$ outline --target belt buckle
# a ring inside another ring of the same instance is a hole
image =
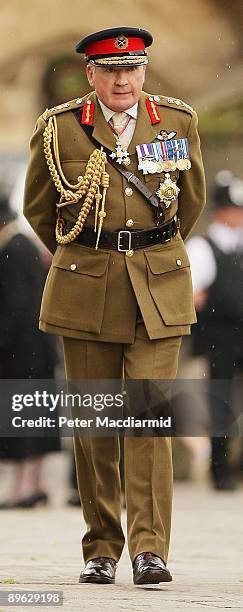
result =
[[[171,241],[171,236],[169,236],[169,237],[165,239],[166,234],[167,236],[167,231],[164,231],[163,233],[163,237],[164,239],[162,243],[168,242]]]
[[[131,249],[132,235],[130,231],[126,230],[120,230],[118,234],[118,244],[117,248],[119,252],[124,252],[131,251]],[[123,248],[121,244],[122,236],[122,234],[127,234],[128,236],[128,248]]]

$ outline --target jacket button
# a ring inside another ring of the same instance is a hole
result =
[[[182,265],[182,261],[179,259],[177,259],[176,262],[177,266],[181,267],[180,266]]]
[[[134,252],[133,250],[129,250],[127,251],[126,252],[126,256],[130,257],[133,256]]]
[[[126,187],[125,190],[125,195],[127,196],[131,196],[133,195],[133,191],[131,187]]]
[[[128,227],[132,227],[134,224],[134,223],[133,219],[128,219],[126,222],[126,226]]]
[[[75,271],[77,267],[77,265],[73,263],[70,265],[70,267],[71,271]]]

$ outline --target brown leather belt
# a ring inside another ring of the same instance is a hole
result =
[[[144,230],[132,230],[122,229],[111,232],[102,230],[102,231],[99,241],[99,248],[118,250],[120,252],[125,252],[148,247],[157,244],[167,242],[176,235],[179,227],[178,221],[175,217],[168,223],[160,227]],[[97,235],[92,228],[84,228],[74,241],[78,242],[82,245],[95,248],[97,237]],[[73,225],[67,222],[67,231],[70,231]]]

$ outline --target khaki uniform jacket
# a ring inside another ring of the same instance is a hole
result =
[[[59,196],[50,176],[43,150],[43,132],[47,123],[42,114],[38,121],[31,142],[31,156],[26,179],[24,213],[34,230],[54,256],[44,289],[40,315],[40,330],[76,338],[123,343],[133,343],[135,335],[137,304],[139,305],[149,338],[154,339],[182,335],[190,333],[190,325],[196,321],[193,298],[189,260],[183,243],[200,214],[205,202],[205,181],[198,134],[196,113],[188,106],[162,96],[157,103],[161,117],[161,123],[152,125],[145,102],[147,95],[143,91],[139,100],[137,122],[133,138],[128,149],[131,161],[129,169],[143,180],[154,194],[165,177],[165,172],[143,176],[139,170],[135,145],[153,142],[161,129],[176,132],[176,138],[188,137],[190,159],[192,165],[190,170],[170,172],[171,179],[176,181],[180,191],[178,200],[174,201],[165,212],[166,223],[177,213],[180,223],[180,233],[168,242],[139,250],[135,250],[132,256],[112,250],[90,248],[74,242],[66,246],[57,246],[55,238],[56,206]],[[86,165],[94,146],[79,124],[73,110],[81,107],[89,96],[95,103],[93,138],[113,151],[115,147],[115,138],[105,120],[96,96],[93,92],[80,101],[72,101],[69,106],[50,111],[57,118],[60,159],[63,171],[69,181],[76,183],[78,176],[84,174]],[[130,229],[126,225],[128,218],[134,221],[133,229],[145,229],[155,227],[152,207],[134,187],[132,196],[126,195],[125,189],[129,184],[108,161],[106,168],[111,178],[106,200],[106,215],[103,228],[109,231],[120,229]],[[74,223],[80,208],[80,203],[66,206],[62,209],[64,218]],[[94,212],[90,211],[86,223],[87,227],[94,227]]]

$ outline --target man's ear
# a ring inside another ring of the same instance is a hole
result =
[[[89,64],[88,64],[86,68],[86,73],[88,81],[90,85],[90,86],[94,86],[94,67]]]

